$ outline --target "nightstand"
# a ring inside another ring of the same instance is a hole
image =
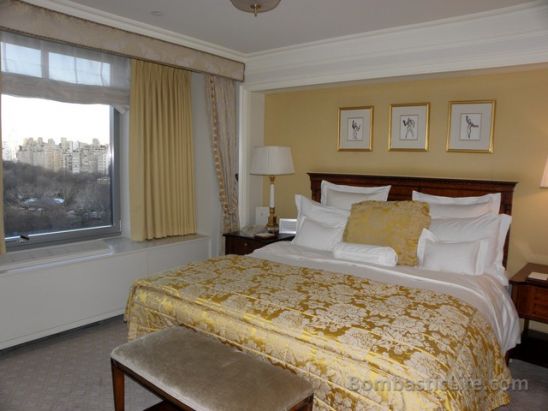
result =
[[[538,322],[548,323],[548,280],[542,280],[532,279],[528,277],[531,272],[548,273],[548,266],[544,265],[528,263],[520,271],[513,276],[510,280],[512,287],[512,299],[517,309],[519,316],[524,319],[524,329],[522,335],[522,342],[511,352],[511,357],[534,363],[548,367],[548,334],[529,330],[529,320],[540,321]]]
[[[247,228],[242,230],[223,234],[225,238],[225,254],[230,254],[245,255],[250,253],[257,249],[269,244],[280,241],[289,241],[294,238],[294,234],[275,234],[275,236],[270,238],[259,238],[255,236],[256,230],[251,228]],[[264,229],[260,230],[264,232]]]

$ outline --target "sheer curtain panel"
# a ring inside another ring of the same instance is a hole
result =
[[[105,104],[112,105],[123,111],[129,105],[129,60],[123,57],[101,52],[38,39],[31,37],[0,31],[0,56],[2,73],[0,87],[3,94],[25,97],[41,98],[70,103],[89,104]]]
[[[133,60],[131,65],[130,134],[130,186],[131,230],[132,239],[139,241],[170,236],[191,234],[196,232],[194,182],[194,165],[193,152],[190,72],[180,69],[141,61]]]

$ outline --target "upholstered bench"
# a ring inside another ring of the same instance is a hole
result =
[[[189,329],[181,327],[173,327],[143,337],[115,348],[111,355],[115,410],[124,411],[124,375],[127,375],[166,401],[152,409],[175,409],[203,411],[237,411],[312,410],[313,390],[309,382],[288,371],[247,355],[212,338]]]

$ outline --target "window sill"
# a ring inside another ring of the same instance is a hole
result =
[[[196,234],[194,235],[183,236],[140,242],[136,242],[124,237],[118,237],[79,242],[18,251],[12,251],[0,257],[0,276],[25,270],[63,265],[78,262],[133,253],[152,248],[171,246],[175,244],[200,240],[207,238],[207,236]]]

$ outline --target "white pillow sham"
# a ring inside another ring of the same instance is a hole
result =
[[[349,216],[349,211],[331,207],[324,206],[297,193],[295,196],[295,201],[298,212],[297,227],[297,234],[304,219],[304,217],[317,221],[328,226],[345,226]]]
[[[318,250],[333,250],[336,244],[338,244],[342,239],[344,228],[344,226],[331,226],[325,225],[319,222],[303,216],[301,226],[292,242],[294,244]]]
[[[491,213],[491,206],[490,202],[486,201],[485,202],[476,204],[445,204],[429,203],[430,213],[431,218],[435,219],[444,218],[472,218],[479,217],[483,215]]]
[[[417,251],[417,255],[420,267],[426,269],[434,271],[454,272],[469,275],[480,275],[485,273],[486,258],[488,245],[488,241],[484,239],[474,241],[450,242],[440,241],[431,231],[424,229],[419,240]]]
[[[346,210],[350,210],[353,203],[370,200],[381,201],[387,201],[388,196],[391,186],[369,187],[360,187],[334,184],[324,180],[321,183],[321,204],[327,206],[334,207]]]
[[[398,257],[394,249],[390,247],[341,242],[336,244],[333,250],[334,257],[338,259],[353,261],[357,262],[368,263],[391,267],[396,266]]]
[[[475,241],[485,239],[488,243],[486,255],[486,259],[485,272],[495,277],[504,285],[508,285],[508,280],[505,274],[505,269],[502,263],[504,254],[504,244],[511,222],[511,217],[505,214],[495,215],[490,213],[480,217],[472,218],[434,219],[433,218],[429,229],[440,241],[455,242]]]
[[[474,197],[452,197],[438,196],[412,191],[412,199],[415,201],[421,201],[429,203],[431,205],[451,205],[456,207],[451,208],[443,207],[431,207],[431,218],[469,218],[478,217],[487,213],[498,214],[500,209],[501,197],[501,193],[495,193]],[[476,207],[465,207],[474,205]],[[448,217],[449,212],[453,213]]]

